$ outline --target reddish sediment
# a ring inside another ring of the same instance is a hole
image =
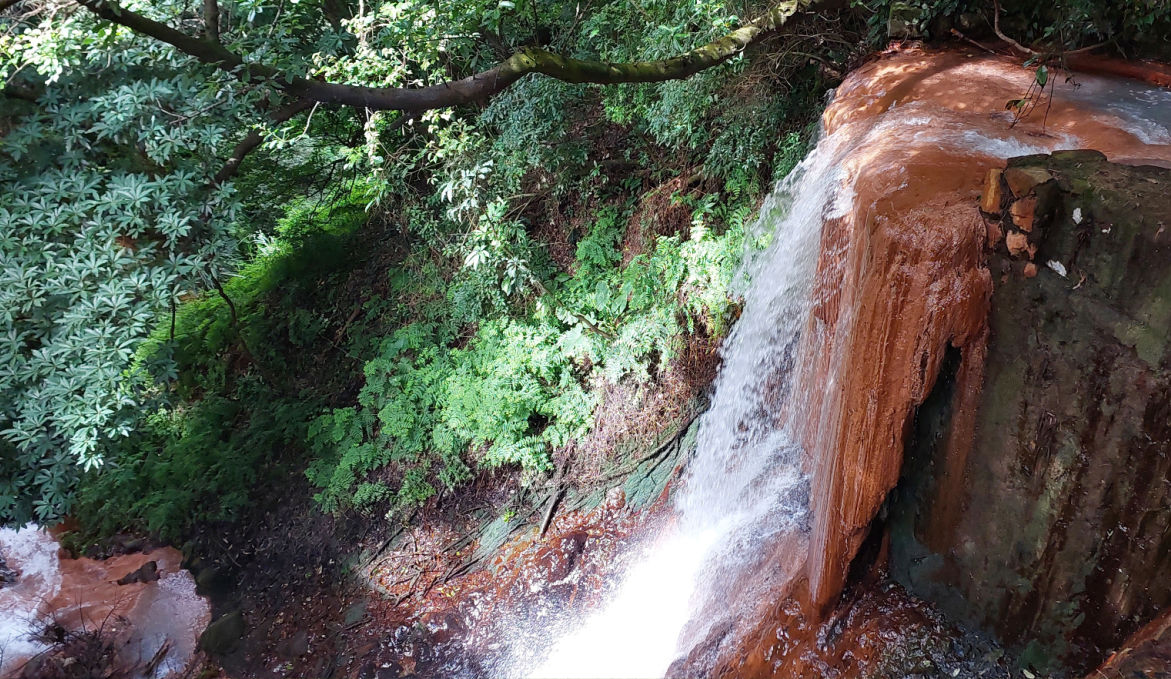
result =
[[[813,525],[803,578],[779,593],[772,613],[722,655],[716,676],[791,677],[794,667],[785,650],[796,616],[823,621],[839,602],[853,561],[888,493],[898,481],[912,415],[934,387],[945,352],[954,347],[960,354],[956,401],[932,535],[944,536],[957,511],[982,383],[992,277],[986,264],[985,248],[991,232],[978,210],[983,184],[990,169],[1004,167],[1007,157],[1072,148],[1096,148],[1116,162],[1171,162],[1171,146],[1154,144],[1104,107],[1097,107],[1060,74],[1056,97],[1039,101],[1031,114],[1018,121],[1005,104],[1027,94],[1034,72],[1011,60],[964,51],[892,53],[853,72],[823,116],[827,134],[865,135],[882,125],[881,133],[856,147],[843,162],[854,194],[852,204],[826,221],[814,290],[818,291],[805,336],[796,393],[809,394],[800,414],[813,477],[812,494]]]

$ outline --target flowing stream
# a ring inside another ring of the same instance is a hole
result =
[[[116,644],[119,677],[167,677],[180,675],[195,654],[198,636],[207,624],[211,613],[208,602],[196,594],[194,581],[190,573],[180,567],[181,556],[173,547],[117,556],[104,560],[66,558],[60,555],[60,545],[49,531],[30,526],[19,529],[0,529],[0,553],[18,574],[15,582],[0,588],[0,676],[15,675],[50,647],[40,635],[52,623],[72,631],[102,631],[102,638]],[[151,561],[157,565],[158,580],[120,585],[116,581]]]

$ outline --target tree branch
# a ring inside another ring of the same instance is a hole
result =
[[[213,178],[211,183],[213,187],[218,186],[234,176],[245,156],[259,146],[264,141],[264,135],[262,131],[253,129],[235,146],[229,158]],[[270,117],[273,124],[279,124],[287,121],[297,114],[310,109],[316,103],[306,99],[300,99],[274,112]]]
[[[1073,50],[1065,50],[1063,45],[1055,52],[1043,53],[1026,47],[1002,32],[999,25],[1000,9],[999,0],[993,0],[994,8],[993,27],[995,35],[1012,48],[1032,57],[1057,55],[1062,57],[1070,55],[1080,54],[1092,51],[1107,45],[1110,41],[1106,41]],[[953,29],[953,33],[964,37]]]
[[[1032,56],[1037,56],[1037,52],[1024,46],[1015,40],[1009,37],[1002,32],[999,25],[1000,11],[999,0],[993,0],[994,8],[993,26],[994,32],[1000,39],[1008,44],[1013,48],[1025,54]]]
[[[781,27],[798,12],[828,4],[825,0],[781,0],[762,16],[723,37],[672,58],[654,61],[611,63],[575,59],[534,47],[522,49],[495,67],[461,80],[420,88],[376,88],[327,82],[288,75],[266,64],[251,63],[216,42],[193,37],[127,9],[110,0],[78,0],[81,5],[101,18],[169,44],[185,54],[235,75],[244,81],[271,80],[293,97],[321,103],[361,107],[376,110],[397,110],[418,111],[443,108],[480,101],[498,93],[528,74],[537,73],[572,83],[612,84],[658,82],[685,78],[729,60],[763,37]]]

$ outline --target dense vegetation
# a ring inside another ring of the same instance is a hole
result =
[[[751,40],[686,78],[598,87],[532,74],[454,107],[362,106],[315,96],[313,83],[363,84],[395,93],[460,81],[532,50],[601,61],[662,60],[719,37],[771,8],[712,0],[575,3],[523,1],[212,3],[160,0],[127,3],[0,0],[0,259],[0,522],[50,521],[74,510],[98,531],[146,530],[175,540],[197,522],[233,519],[261,489],[304,471],[323,511],[390,511],[413,506],[487,468],[509,466],[531,478],[549,471],[557,454],[585,438],[597,420],[600,394],[616,385],[655,385],[690,345],[720,338],[736,314],[733,280],[754,208],[765,191],[802,157],[823,93],[853,61],[883,41],[892,4],[915,10],[910,21],[930,36],[978,12],[989,31],[989,8],[979,2],[873,3],[807,15]],[[1142,0],[1105,8],[1079,0],[1038,8],[1027,2],[1005,8],[1004,30],[1039,50],[1124,37],[1127,49],[1167,32],[1167,13]],[[160,41],[158,25],[195,41]]]

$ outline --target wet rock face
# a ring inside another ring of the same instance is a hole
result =
[[[1138,677],[1155,679],[1171,676],[1171,609],[1168,609],[1158,618],[1150,623],[1133,636],[1124,646],[1110,656],[1090,677]]]
[[[908,448],[902,480],[892,497],[892,572],[914,592],[933,600],[953,616],[992,629],[1038,667],[1063,665],[1086,672],[1171,601],[1171,424],[1171,223],[1171,170],[1114,165],[1097,152],[1062,152],[1015,159],[998,179],[1001,196],[992,202],[989,264],[994,280],[984,378],[969,444],[949,447],[941,443],[953,435],[960,410],[947,375],[941,376],[935,397],[921,407]],[[996,230],[1008,236],[1002,241],[991,237]]]

